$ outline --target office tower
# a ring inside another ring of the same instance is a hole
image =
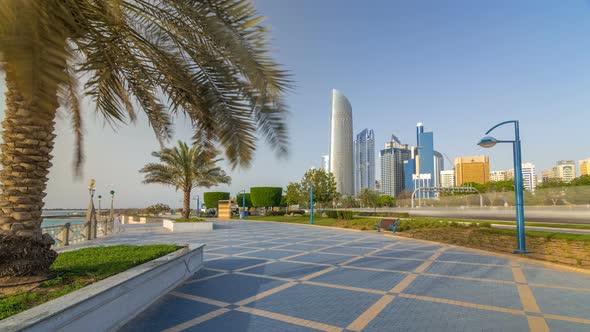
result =
[[[325,155],[323,156],[322,157],[321,168],[327,173],[329,173],[330,172],[329,155]]]
[[[433,156],[434,154],[434,160],[433,162],[434,166],[433,177],[434,175],[433,181],[432,183],[434,187],[441,187],[441,183],[440,172],[444,170],[444,161],[443,157],[441,153],[437,151],[434,151]]]
[[[419,122],[416,129],[417,139],[417,145],[414,150],[414,170],[411,175],[406,174],[406,184],[410,179],[407,177],[411,176],[411,181],[413,182],[412,189],[437,186],[434,182],[435,178],[435,161],[433,137],[433,132],[424,132],[424,128],[423,123]],[[424,198],[430,198],[434,197],[433,192],[423,191],[419,194]],[[412,165],[408,164],[408,170]]]
[[[501,170],[497,171],[491,171],[490,174],[489,180],[492,181],[496,182],[499,181],[505,181],[508,179],[507,176],[507,171],[505,170]]]
[[[374,134],[373,130],[365,129],[358,134],[354,143],[354,160],[355,182],[355,194],[358,195],[363,188],[375,189],[375,155]]]
[[[444,171],[440,171],[440,173],[441,187],[446,188],[454,187],[455,181],[455,171],[453,170],[442,170]]]
[[[588,158],[579,161],[580,176],[584,176],[586,175],[590,176],[590,158]]]
[[[455,176],[456,185],[459,186],[469,182],[484,184],[488,182],[490,173],[489,166],[489,156],[470,156],[468,157],[460,157],[455,159]]]
[[[537,178],[535,170],[535,165],[531,163],[523,163],[521,167],[522,167],[523,186],[525,190],[534,191],[535,191],[537,182]]]
[[[407,144],[401,144],[395,135],[392,135],[391,140],[385,144],[385,149],[380,150],[381,180],[381,193],[395,197],[396,197],[405,189],[404,173],[404,162],[410,159],[411,152]]]
[[[333,89],[332,94],[331,124],[330,143],[330,170],[334,175],[338,192],[343,195],[350,195],[354,194],[353,147],[352,120],[352,109],[350,104],[346,97],[337,90]]]

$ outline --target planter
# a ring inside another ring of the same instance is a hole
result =
[[[203,266],[203,245],[191,245],[175,252],[161,257],[95,283],[76,291],[0,321],[0,331],[114,331],[121,327],[161,297],[186,280]]]
[[[168,229],[173,232],[213,232],[213,221],[184,222],[175,222],[169,219],[163,219],[163,227]]]

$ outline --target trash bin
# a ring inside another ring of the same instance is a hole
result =
[[[247,210],[246,212],[245,210],[241,212],[240,217],[241,219],[245,219],[247,214]]]

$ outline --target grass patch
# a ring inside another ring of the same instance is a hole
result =
[[[575,229],[585,229],[590,230],[590,225],[584,224],[564,224],[552,223],[530,222],[525,222],[525,226],[540,227],[554,228]],[[516,223],[514,222],[498,221],[490,221],[495,224],[510,225],[516,225]]]
[[[68,252],[60,253],[50,269],[55,276],[53,279],[43,282],[38,288],[25,292],[18,292],[10,295],[0,296],[0,320],[16,314],[43,303],[62,296],[93,283],[133,267],[175,251],[181,248],[175,245],[147,245],[143,246],[125,245],[86,248]]]
[[[534,231],[525,231],[526,236],[533,237],[542,237],[548,239],[561,239],[568,240],[583,241],[587,242],[590,241],[590,234],[582,234],[560,233],[554,232]],[[479,231],[488,233],[489,234],[501,234],[512,235],[516,236],[516,230],[508,229],[480,229]]]
[[[196,222],[205,221],[205,219],[193,217],[189,218],[177,218],[171,219],[175,222]]]

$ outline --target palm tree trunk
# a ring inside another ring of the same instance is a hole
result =
[[[190,190],[184,190],[183,207],[183,217],[187,219],[190,218],[190,194],[191,194]]]
[[[26,276],[46,273],[57,256],[56,252],[49,248],[55,241],[47,234],[42,235],[41,226],[41,213],[49,169],[52,165],[50,161],[55,138],[54,131],[57,100],[52,112],[49,107],[41,107],[33,101],[26,100],[18,90],[16,84],[9,78],[14,76],[6,71],[6,107],[5,118],[2,124],[3,130],[1,134],[3,142],[0,146],[2,153],[0,161],[3,167],[0,171],[0,259],[3,263],[0,267],[0,277]]]

